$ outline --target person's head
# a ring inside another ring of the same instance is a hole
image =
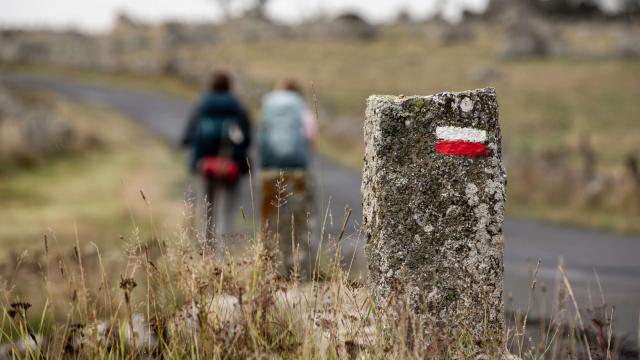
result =
[[[216,70],[212,75],[209,84],[209,90],[212,92],[230,92],[232,84],[230,76],[228,72],[221,70]]]
[[[290,79],[285,79],[280,81],[276,86],[276,90],[291,91],[296,93],[303,97],[304,94],[302,88],[296,80],[288,78]]]

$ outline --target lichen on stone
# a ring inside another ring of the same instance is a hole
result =
[[[463,329],[480,338],[488,328],[498,334],[504,334],[504,322],[502,292],[503,274],[503,226],[506,176],[501,159],[501,136],[498,120],[498,107],[494,88],[457,93],[446,92],[429,96],[372,96],[368,98],[365,125],[365,155],[362,190],[363,194],[364,226],[367,241],[366,250],[369,263],[369,281],[377,301],[383,304],[392,296],[399,283],[409,297],[416,313],[425,323],[425,329],[437,327],[449,330]],[[440,126],[453,126],[486,130],[488,155],[483,157],[468,157],[442,154],[435,150],[436,130]]]

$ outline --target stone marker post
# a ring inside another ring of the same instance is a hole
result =
[[[474,337],[484,339],[490,334],[502,345],[504,329],[503,300],[503,225],[506,175],[501,162],[501,136],[498,121],[498,108],[495,89],[487,88],[459,93],[442,93],[430,96],[372,96],[368,98],[365,127],[365,159],[362,185],[367,258],[369,263],[369,282],[377,302],[383,307],[396,290],[405,295],[427,331],[434,328],[466,332]]]

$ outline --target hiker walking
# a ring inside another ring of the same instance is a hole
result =
[[[313,113],[305,101],[301,88],[295,80],[285,80],[278,84],[275,89],[263,98],[262,119],[259,135],[262,168],[268,169],[306,169],[309,164],[311,147],[315,139],[316,131],[316,121]]]
[[[204,219],[204,232],[207,242],[212,242],[215,235],[229,234],[234,228],[239,178],[248,171],[248,149],[251,143],[251,126],[247,113],[241,104],[231,92],[231,76],[223,71],[216,71],[211,78],[209,87],[198,103],[189,120],[182,143],[191,148],[190,169],[195,179],[195,207],[197,219]],[[202,224],[202,220],[195,223]]]
[[[305,100],[300,86],[293,80],[286,80],[279,83],[273,91],[263,98],[261,124],[259,132],[259,146],[262,170],[261,175],[262,194],[261,209],[262,224],[278,243],[283,257],[282,262],[287,276],[298,265],[297,271],[302,277],[312,273],[310,226],[314,220],[312,216],[313,200],[311,182],[307,172],[310,165],[312,148],[316,133],[316,119]]]

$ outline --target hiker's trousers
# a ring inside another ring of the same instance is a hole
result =
[[[194,175],[192,181],[191,201],[193,202],[193,207],[195,219],[194,223],[196,235],[199,240],[215,247],[216,240],[221,240],[223,236],[232,234],[236,230],[235,225],[235,219],[240,213],[238,202],[238,187],[239,181],[231,182],[225,182],[207,178],[201,175]]]

